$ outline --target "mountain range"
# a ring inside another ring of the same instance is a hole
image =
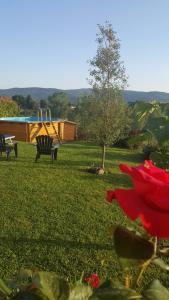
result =
[[[33,99],[39,100],[42,99],[46,99],[51,95],[55,93],[63,92],[67,94],[69,97],[72,103],[75,103],[77,99],[80,95],[87,94],[87,95],[91,93],[91,89],[88,88],[76,89],[65,90],[53,88],[28,87],[30,88],[16,88],[4,89],[0,89],[0,95],[3,95],[11,97],[15,95],[20,95],[24,96],[31,95]],[[124,95],[124,99],[128,102],[143,101],[149,102],[153,100],[157,100],[162,103],[166,103],[169,102],[169,93],[162,92],[158,91],[144,92],[142,91],[124,90],[123,95]]]

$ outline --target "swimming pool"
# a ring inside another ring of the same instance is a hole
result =
[[[57,121],[61,121],[61,119],[56,119],[58,118],[52,119],[51,120],[47,118],[46,120],[45,116],[41,121],[38,117],[7,117],[5,118],[0,118],[0,121],[4,121],[17,122],[25,122],[23,123],[30,122],[44,122]]]
[[[18,141],[24,141],[34,143],[36,140],[36,136],[39,135],[49,135],[53,137],[54,139],[67,140],[75,140],[77,132],[76,127],[76,123],[70,121],[58,119],[52,120],[46,120],[44,117],[41,121],[40,119],[36,117],[8,117],[4,118],[0,118],[0,132],[1,134],[5,134],[14,135]]]

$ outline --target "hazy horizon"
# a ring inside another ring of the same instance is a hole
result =
[[[79,88],[70,88],[64,89],[56,87],[50,87],[34,86],[22,86],[24,87],[14,86],[16,87],[6,88],[0,88],[0,90],[18,89],[25,89],[34,88],[51,89],[64,90],[62,91],[67,90],[75,90],[88,89],[92,88],[90,86],[86,88],[83,87]],[[160,90],[132,90],[129,88],[125,88],[124,91],[140,92],[151,93],[151,92],[155,92],[159,93],[157,92],[164,93],[169,93],[169,92]]]

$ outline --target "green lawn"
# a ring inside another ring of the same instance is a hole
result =
[[[42,156],[38,163],[34,163],[35,149],[32,145],[19,142],[19,158],[15,160],[12,152],[10,162],[0,158],[0,189],[1,193],[0,204],[0,276],[4,278],[11,277],[22,267],[31,268],[35,267],[42,269],[54,271],[59,274],[72,280],[78,279],[84,269],[86,275],[96,271],[100,276],[121,277],[121,271],[113,250],[112,240],[107,229],[113,224],[131,224],[121,211],[116,203],[108,205],[105,200],[105,190],[117,187],[127,187],[131,185],[129,178],[117,170],[120,162],[132,164],[139,163],[142,159],[140,154],[131,151],[114,148],[108,148],[106,161],[107,173],[102,176],[87,173],[85,169],[94,162],[99,164],[100,156],[100,150],[97,146],[83,142],[68,143],[61,146],[58,153],[58,160],[52,164],[49,157]],[[148,280],[153,276],[153,272],[167,282],[166,272],[157,273],[156,269],[152,268],[146,278]]]

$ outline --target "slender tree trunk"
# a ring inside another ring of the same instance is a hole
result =
[[[106,147],[104,144],[102,147],[102,166],[101,164],[102,169],[104,169],[105,159]]]

